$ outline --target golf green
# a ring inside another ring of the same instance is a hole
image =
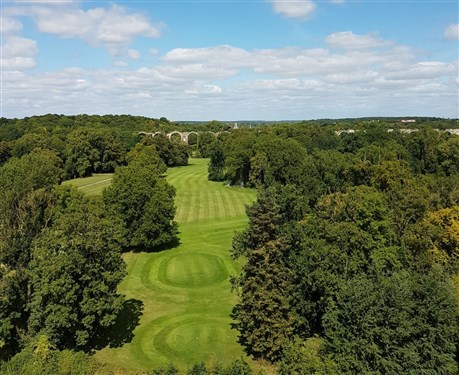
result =
[[[208,159],[190,159],[190,165],[168,169],[167,179],[176,189],[176,219],[179,224],[180,245],[176,248],[155,253],[127,253],[123,255],[127,264],[128,274],[119,289],[126,298],[142,305],[142,315],[130,341],[119,347],[102,349],[95,354],[99,361],[128,369],[148,371],[155,367],[172,363],[184,369],[200,361],[217,360],[226,363],[244,354],[237,340],[237,332],[231,329],[231,319],[229,315],[238,298],[231,291],[230,276],[237,274],[240,265],[231,259],[229,251],[234,232],[242,229],[248,224],[244,206],[254,201],[256,195],[254,190],[226,186],[222,183],[207,181]]]

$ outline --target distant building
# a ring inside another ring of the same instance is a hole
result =
[[[400,120],[402,123],[415,123],[416,121],[416,119],[404,119]]]

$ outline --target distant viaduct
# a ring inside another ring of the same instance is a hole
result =
[[[144,131],[138,133],[139,136],[143,135],[144,136],[150,136],[154,137],[158,135],[163,135],[170,139],[175,134],[179,135],[181,140],[182,141],[188,144],[190,134],[194,134],[198,137],[200,133],[209,133],[216,137],[223,133],[228,133],[228,131],[218,132],[207,131],[203,132],[197,132],[193,131],[187,132],[182,132],[175,130],[167,133],[161,131],[153,132],[142,132]],[[339,136],[342,134],[356,133],[359,130],[351,129],[345,130],[338,130],[334,132]],[[459,135],[459,129],[446,129],[442,130],[436,129],[434,130],[446,132],[444,133]],[[419,131],[419,129],[399,129],[398,132],[408,134]],[[388,129],[387,132],[394,132],[394,129]]]
[[[182,141],[186,143],[188,143],[189,137],[191,134],[195,134],[198,138],[199,134],[197,134],[199,133],[194,131],[186,132],[175,131],[177,130],[167,133],[159,131],[155,132],[139,132],[138,135],[150,136],[154,137],[158,135],[163,135],[167,137],[169,140],[175,134],[179,135]],[[224,133],[228,133],[228,131],[218,132],[207,131],[203,132],[199,132],[200,133],[209,133],[213,135],[213,136],[217,138],[220,134]]]

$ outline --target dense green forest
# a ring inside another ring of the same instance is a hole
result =
[[[240,275],[233,280],[234,289],[240,296],[240,301],[233,309],[234,326],[248,355],[278,364],[280,374],[403,373],[454,374],[458,371],[459,223],[459,137],[425,127],[411,133],[397,131],[389,132],[382,126],[364,126],[359,132],[336,135],[330,127],[312,128],[295,125],[279,125],[255,132],[242,130],[234,132],[212,149],[208,177],[259,188],[258,201],[246,210],[251,224],[234,238],[232,253],[235,258],[244,257],[246,262]]]
[[[249,357],[272,363],[280,374],[336,374],[373,373],[454,374],[458,372],[459,350],[459,136],[438,130],[458,128],[457,120],[419,118],[408,124],[385,118],[303,121],[295,123],[241,124],[237,130],[225,123],[175,124],[167,120],[128,116],[70,116],[50,115],[19,119],[0,119],[0,372],[10,374],[76,374],[111,373],[110,369],[93,361],[91,352],[112,343],[113,328],[127,301],[116,290],[126,273],[122,251],[160,251],[177,241],[173,188],[163,177],[167,167],[187,165],[189,156],[210,157],[209,180],[258,189],[258,200],[247,209],[249,226],[233,238],[232,257],[245,260],[240,275],[232,279],[233,290],[241,297],[232,314],[240,343]],[[113,181],[101,196],[88,197],[71,186],[59,185],[64,180],[106,172],[114,173]],[[198,364],[189,369],[190,374],[249,374],[253,372],[245,360],[235,359],[229,366]],[[162,136],[139,136],[138,132],[169,132],[175,130],[201,132],[192,145]],[[168,368],[151,369],[154,374],[178,374],[172,363]],[[217,137],[205,131],[220,132]],[[349,128],[355,132],[338,133]]]

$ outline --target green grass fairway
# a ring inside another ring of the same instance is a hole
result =
[[[80,190],[84,192],[89,195],[94,195],[101,194],[102,190],[106,187],[110,185],[112,178],[112,173],[108,173],[106,174],[96,174],[90,177],[73,179],[73,180],[64,181],[62,185],[70,184],[76,186]]]
[[[252,203],[256,195],[254,190],[226,186],[222,183],[207,181],[207,159],[190,159],[190,166],[168,169],[167,180],[177,188],[176,204],[181,243],[177,248],[157,253],[128,253],[123,255],[128,267],[128,275],[120,286],[120,291],[129,299],[141,300],[143,304],[143,312],[131,342],[119,348],[106,348],[96,353],[96,357],[99,361],[130,369],[148,371],[157,366],[173,363],[184,369],[195,363],[213,358],[225,363],[244,354],[237,341],[237,333],[230,329],[231,320],[229,315],[237,297],[230,291],[229,276],[237,273],[239,265],[230,258],[229,250],[234,232],[246,226],[245,204]]]

